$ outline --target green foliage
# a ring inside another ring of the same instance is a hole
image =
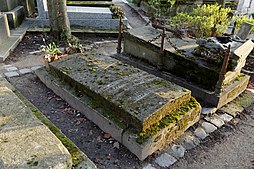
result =
[[[148,0],[148,4],[152,6],[152,7],[156,9],[156,11],[155,15],[159,17],[169,15],[170,13],[170,8],[174,6],[174,4],[178,1],[176,0]]]
[[[112,13],[112,18],[117,19],[126,17],[125,16],[125,12],[123,8],[118,6],[112,5],[110,6],[110,10]]]
[[[229,24],[229,20],[228,15],[231,11],[231,9],[229,8],[221,8],[221,6],[217,4],[213,5],[200,5],[190,13],[179,13],[174,17],[171,19],[172,24],[182,25],[184,24],[191,28],[196,28],[192,30],[196,36],[197,37],[207,37],[211,36],[212,30],[212,29],[215,25],[216,31],[216,35],[222,35],[226,30]]]
[[[50,43],[48,45],[46,44],[41,46],[42,51],[46,52],[47,53],[52,55],[56,55],[56,54],[60,53],[60,51],[54,42]]]
[[[84,48],[82,44],[78,41],[72,43],[68,43],[68,49],[67,53],[69,54],[76,53],[84,53]]]

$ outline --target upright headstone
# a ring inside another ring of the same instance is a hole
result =
[[[8,24],[8,21],[6,15],[0,14],[0,45],[2,42],[3,44],[5,40],[10,36],[10,32]]]
[[[31,16],[35,11],[35,0],[18,0],[20,6],[24,6],[26,16]]]
[[[254,1],[252,0],[239,0],[237,8],[237,12],[243,14],[250,14],[254,13]]]
[[[46,19],[47,17],[47,1],[45,0],[36,0],[37,4],[38,15],[38,19]]]
[[[243,40],[245,40],[249,35],[253,26],[254,26],[254,24],[248,22],[244,22],[240,28],[240,29],[237,34],[237,36],[241,38]]]

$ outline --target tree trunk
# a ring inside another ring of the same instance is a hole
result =
[[[226,0],[219,0],[218,3],[222,6],[220,7],[225,8]]]
[[[69,41],[73,38],[71,34],[70,23],[67,14],[66,0],[47,0],[48,12],[49,17],[50,25],[51,32],[54,38],[58,41],[68,42]]]

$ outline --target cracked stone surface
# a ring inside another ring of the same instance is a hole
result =
[[[51,168],[64,169],[72,167],[72,160],[71,156],[68,151],[50,130],[37,119],[34,115],[10,89],[4,85],[4,80],[2,80],[0,84],[0,103],[1,107],[0,116],[0,162],[0,168],[4,169],[7,168],[15,169],[28,168],[35,168],[40,169]]]
[[[217,127],[219,128],[223,126],[225,124],[223,120],[217,115],[212,115],[214,116],[208,117],[208,116],[204,118],[204,119],[213,124]]]

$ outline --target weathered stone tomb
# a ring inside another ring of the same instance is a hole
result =
[[[148,26],[146,27],[136,28],[129,30],[124,35],[124,49],[125,57],[119,56],[126,60],[133,62],[139,67],[146,65],[160,66],[163,71],[156,71],[163,77],[191,90],[194,96],[205,101],[209,104],[218,108],[233,100],[236,97],[242,92],[243,92],[247,85],[249,80],[249,76],[240,73],[243,66],[244,66],[246,58],[253,49],[254,43],[250,40],[246,42],[231,42],[231,51],[232,55],[229,61],[229,64],[224,77],[221,91],[215,93],[219,79],[224,56],[220,55],[213,56],[208,52],[204,50],[207,46],[216,45],[215,43],[206,42],[206,46],[199,46],[194,39],[185,38],[181,39],[177,38],[172,34],[168,32],[167,36],[170,41],[170,43],[165,42],[165,47],[163,52],[160,51],[160,47],[161,39],[150,41],[162,33],[160,31]],[[194,54],[197,50],[201,50],[200,55]],[[154,70],[150,73],[157,73]],[[171,42],[174,47],[170,44]]]
[[[190,91],[173,83],[167,81],[121,62],[109,56],[85,56],[81,54],[69,56],[49,65],[49,74],[44,70],[36,71],[39,78],[49,86],[55,93],[59,95],[67,101],[74,107],[83,113],[103,130],[111,134],[113,137],[124,145],[141,160],[145,159],[149,155],[158,150],[163,148],[182,134],[199,119],[201,109],[200,105],[191,95]],[[67,83],[69,87],[65,87]],[[56,78],[61,80],[54,80]]]

